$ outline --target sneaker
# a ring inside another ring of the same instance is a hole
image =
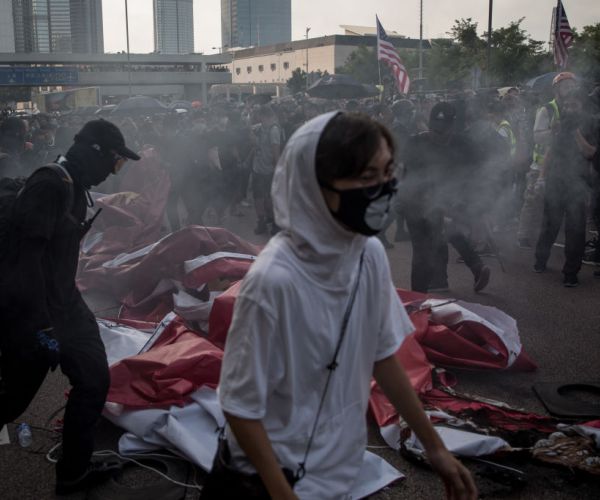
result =
[[[83,474],[77,478],[71,480],[57,479],[55,490],[56,495],[69,495],[76,492],[86,490],[113,477],[117,473],[123,468],[119,462],[98,461],[94,461],[89,463],[87,468]]]
[[[474,274],[474,292],[480,292],[488,285],[491,274],[490,268],[486,266],[481,266]]]
[[[542,273],[546,272],[547,268],[545,264],[537,263],[535,263],[533,267],[533,271],[536,273]]]
[[[533,246],[531,242],[528,238],[521,238],[520,240],[519,238],[517,244],[519,248],[526,249],[531,249]]]
[[[563,284],[565,287],[572,288],[579,286],[579,282],[577,276],[578,275],[565,275],[563,280]]]

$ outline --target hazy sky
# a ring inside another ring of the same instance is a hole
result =
[[[419,37],[419,0],[292,0],[292,31],[293,39],[303,38],[306,27],[311,27],[310,37],[343,33],[339,24],[374,25],[377,12],[385,29],[413,37]],[[443,37],[456,19],[470,17],[477,21],[481,32],[487,28],[488,2],[484,0],[424,0],[424,38]],[[523,25],[534,39],[545,41],[549,38],[552,7],[557,4],[555,0],[495,0],[494,5],[494,27],[506,26],[510,21],[525,17]],[[194,0],[195,51],[209,53],[217,51],[212,48],[221,46],[220,23],[220,0]],[[152,0],[129,0],[130,47],[132,52],[151,52],[153,48]],[[126,49],[125,30],[124,0],[103,0],[105,51],[114,52]],[[600,22],[600,0],[562,0],[572,26],[579,28],[585,25]]]

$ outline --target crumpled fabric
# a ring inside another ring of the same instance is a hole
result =
[[[110,368],[111,384],[107,398],[108,402],[120,404],[127,408],[148,408],[165,407],[171,405],[182,405],[187,402],[190,394],[202,386],[215,388],[218,384],[223,354],[222,350],[195,332],[189,330],[180,319],[173,318],[149,350],[138,355],[121,360]]]

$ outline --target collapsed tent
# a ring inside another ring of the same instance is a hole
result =
[[[224,424],[216,395],[223,350],[241,280],[260,249],[224,229],[193,226],[162,236],[168,187],[157,159],[148,153],[141,162],[143,169],[130,169],[121,186],[132,191],[97,198],[97,204],[106,211],[84,242],[78,278],[81,290],[109,293],[122,306],[116,320],[99,322],[111,365],[111,385],[105,412],[107,418],[128,431],[120,440],[119,450],[128,453],[165,448],[184,456],[205,469],[210,469],[217,442],[216,427]],[[458,454],[478,456],[519,445],[515,438],[530,430],[526,445],[531,446],[555,432],[559,423],[549,418],[507,408],[503,405],[461,396],[451,389],[453,379],[443,368],[462,368],[482,370],[532,370],[537,367],[522,348],[515,320],[496,308],[454,300],[439,300],[423,294],[398,290],[416,328],[396,354],[448,447]],[[403,430],[402,422],[380,388],[373,381],[370,409],[388,445],[418,451],[419,441]],[[352,496],[367,496],[402,475],[382,459],[365,451],[363,469]]]

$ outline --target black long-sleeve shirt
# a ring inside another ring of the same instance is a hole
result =
[[[33,331],[65,324],[69,309],[79,303],[81,299],[75,280],[78,264],[80,241],[83,234],[80,223],[84,221],[86,213],[85,191],[75,182],[73,186],[71,204],[68,187],[58,174],[48,169],[43,169],[30,176],[23,191],[16,200],[13,214],[14,232],[11,241],[9,292],[11,311],[23,327]]]

